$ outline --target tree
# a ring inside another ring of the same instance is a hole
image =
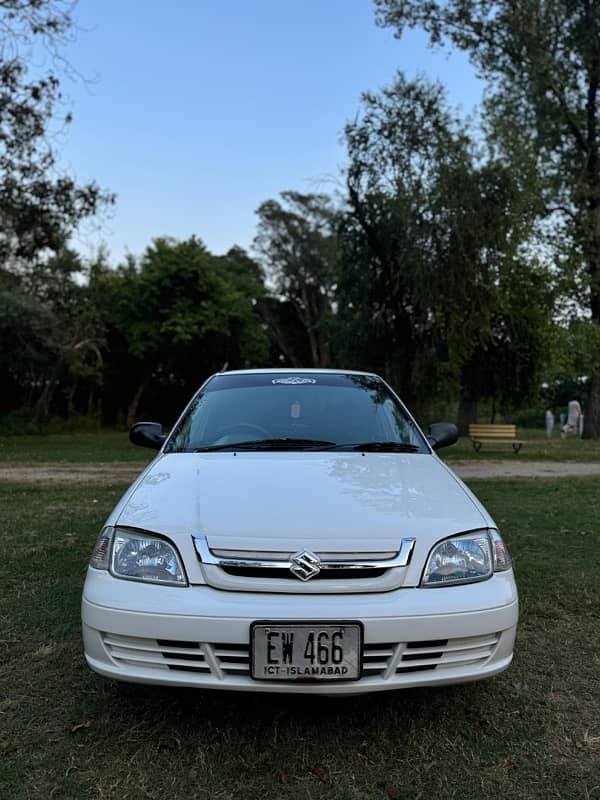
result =
[[[582,402],[587,395],[590,376],[595,369],[600,369],[600,327],[588,319],[575,319],[555,328],[552,344],[554,355],[552,362],[544,375],[543,394],[549,405],[566,407],[570,400],[576,399]]]
[[[35,260],[22,275],[0,274],[0,338],[4,357],[0,357],[0,373],[3,385],[10,388],[3,396],[5,410],[21,405],[31,410],[34,422],[48,419],[58,388],[64,389],[62,400],[71,414],[75,412],[75,394],[79,388],[89,389],[100,382],[102,361],[102,324],[97,311],[90,303],[87,287],[82,282],[84,267],[78,255],[66,249],[54,255]]]
[[[0,290],[0,327],[3,351],[8,359],[0,359],[0,371],[4,385],[11,388],[3,403],[10,397],[12,406],[21,403],[34,407],[37,419],[48,416],[55,391],[65,370],[74,375],[89,373],[91,363],[98,361],[89,334],[89,323],[77,325],[86,304],[80,303],[85,290],[72,279],[82,267],[76,256],[65,247],[68,237],[81,220],[94,214],[100,206],[114,200],[94,183],[79,185],[73,177],[59,171],[55,146],[58,134],[72,117],[64,108],[60,88],[60,74],[66,67],[60,51],[72,32],[71,3],[63,0],[0,0]]]
[[[61,108],[60,71],[65,65],[59,51],[72,30],[73,22],[70,14],[73,4],[64,0],[0,0],[0,268],[15,267],[47,250],[57,251],[62,248],[69,233],[83,218],[93,215],[101,204],[113,201],[112,196],[101,191],[95,183],[79,186],[73,177],[60,173],[57,166],[57,157],[52,141],[57,129],[66,126],[71,120],[70,113]],[[51,66],[45,70],[31,69],[32,54],[43,52]]]
[[[259,221],[254,246],[260,258],[268,280],[273,288],[273,297],[262,305],[263,313],[271,334],[286,359],[296,366],[329,367],[331,362],[331,343],[335,293],[337,278],[337,214],[328,196],[321,194],[304,194],[288,191],[282,193],[283,204],[275,200],[265,201],[257,210]],[[298,325],[303,332],[305,343],[299,342]]]
[[[346,129],[349,164],[347,169],[348,209],[341,235],[344,251],[340,281],[340,316],[352,335],[344,336],[360,359],[359,365],[370,363],[400,387],[407,400],[414,404],[424,386],[439,385],[440,366],[451,361],[450,357],[438,359],[431,356],[435,346],[432,340],[441,330],[433,324],[430,308],[437,295],[433,285],[439,277],[435,254],[436,227],[431,201],[439,182],[441,164],[463,159],[465,140],[459,128],[444,107],[442,88],[423,81],[410,82],[399,74],[394,84],[378,94],[368,92],[364,95],[362,113]]]
[[[507,313],[513,301],[515,315],[523,306],[518,282],[509,277],[518,269],[523,273],[523,285],[530,285],[538,265],[522,251],[533,219],[507,169],[492,157],[479,152],[460,121],[446,107],[443,88],[424,79],[409,82],[401,73],[391,87],[364,96],[362,114],[346,128],[349,162],[347,171],[348,209],[341,235],[344,253],[340,269],[339,312],[346,341],[353,344],[347,355],[359,366],[369,364],[387,375],[415,407],[423,397],[460,395],[465,425],[474,414],[477,399],[495,396],[492,382],[481,383],[476,364],[489,358],[489,351],[512,338],[507,335]],[[513,389],[515,402],[536,378],[519,364],[505,360],[503,402]],[[509,362],[521,374],[518,383],[508,371]],[[541,331],[529,329],[536,342]],[[551,309],[545,308],[546,321]]]
[[[561,238],[568,232],[571,258],[558,261],[562,269],[574,268],[576,297],[584,306],[593,324],[600,327],[600,124],[598,102],[600,83],[600,0],[480,0],[376,0],[379,24],[392,26],[399,37],[406,28],[420,27],[427,32],[433,46],[447,42],[468,53],[480,76],[488,81],[486,112],[490,130],[502,152],[515,168],[534,163],[542,202],[541,213],[561,227]],[[585,435],[600,438],[600,369],[596,367],[591,375]]]
[[[459,428],[461,435],[468,435],[468,425],[476,419],[475,407],[479,400],[488,400],[491,405],[491,423],[495,422],[496,412],[508,414],[528,402],[536,402],[539,398],[539,388],[551,354],[553,334],[552,311],[554,302],[553,289],[548,270],[535,265],[517,263],[511,265],[505,264],[492,288],[493,299],[486,328],[476,340],[461,365],[462,404],[459,410]],[[473,404],[472,413],[468,413],[466,398]]]
[[[185,241],[164,238],[156,239],[138,261],[131,256],[125,264],[112,271],[99,264],[90,276],[90,289],[105,319],[107,348],[105,382],[113,411],[125,410],[128,424],[134,422],[142,401],[145,408],[167,420],[172,419],[181,408],[182,403],[208,375],[219,370],[227,363],[230,368],[241,368],[263,363],[268,346],[256,308],[263,289],[258,266],[238,247],[223,256],[213,256],[197,238],[193,237]]]

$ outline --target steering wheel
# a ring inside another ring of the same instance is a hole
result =
[[[258,425],[249,423],[240,423],[221,429],[216,438],[217,441],[221,439],[225,436],[228,436],[237,431],[250,431],[254,434],[258,434],[258,438],[265,439],[272,438],[272,434],[264,428]]]

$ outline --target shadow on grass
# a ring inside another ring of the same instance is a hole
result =
[[[403,689],[351,696],[327,696],[312,694],[236,692],[175,687],[144,686],[110,681],[104,693],[104,701],[113,701],[121,713],[131,715],[131,721],[143,721],[148,715],[153,716],[159,707],[162,721],[194,726],[200,718],[205,722],[210,722],[216,729],[278,723],[284,726],[287,720],[308,730],[312,728],[322,731],[323,724],[339,725],[341,718],[352,719],[355,728],[371,725],[375,719],[392,715],[397,722],[404,721],[407,725],[414,720],[431,725],[448,718],[449,707],[455,717],[462,708],[467,716],[478,719],[471,711],[482,702],[485,706],[489,700],[487,686],[478,684]]]

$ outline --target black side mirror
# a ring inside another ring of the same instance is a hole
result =
[[[155,449],[160,449],[166,439],[166,435],[164,434],[162,424],[154,422],[137,422],[131,428],[129,434],[129,438],[132,443],[140,446]]]
[[[428,441],[435,451],[443,447],[449,446],[457,442],[458,438],[458,431],[456,425],[449,423],[434,423],[429,426],[429,434],[427,437]]]

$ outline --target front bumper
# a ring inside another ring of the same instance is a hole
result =
[[[223,592],[203,585],[184,588],[148,585],[116,579],[106,572],[89,569],[81,605],[85,656],[91,669],[105,676],[130,682],[232,690],[339,695],[472,681],[495,675],[510,666],[518,616],[518,600],[512,572],[498,573],[487,581],[472,585],[430,589],[412,588],[377,594],[349,595],[287,595]],[[281,620],[360,620],[364,626],[364,655],[362,676],[359,681],[327,682],[254,681],[250,675],[249,634],[251,623],[259,619]]]

